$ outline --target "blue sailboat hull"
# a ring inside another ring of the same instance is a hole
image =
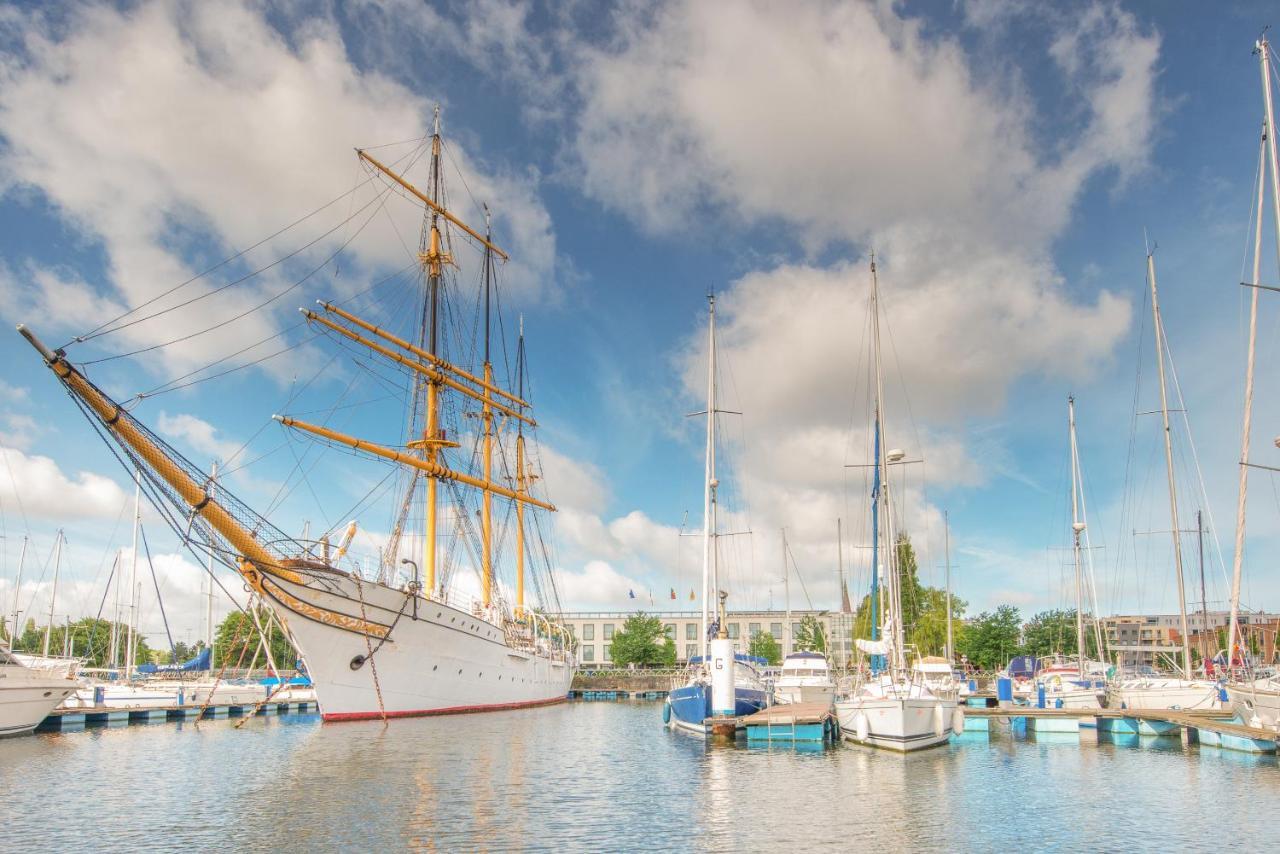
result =
[[[704,731],[704,721],[712,715],[710,686],[699,684],[685,686],[672,690],[669,695],[671,714],[674,723],[683,728]],[[735,715],[740,717],[752,714],[768,706],[768,694],[763,690],[740,687],[735,687]]]

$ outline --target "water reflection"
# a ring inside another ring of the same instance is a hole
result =
[[[45,735],[0,742],[0,802],[6,806],[0,849],[30,849],[22,840],[57,839],[62,847],[99,849],[441,849],[638,848],[672,850],[797,849],[953,850],[966,847],[1026,849],[1048,840],[1066,849],[1198,848],[1221,835],[1221,816],[1231,815],[1232,841],[1249,850],[1262,844],[1280,806],[1280,768],[1274,758],[1182,745],[1179,739],[1097,734],[1030,734],[1010,728],[965,733],[947,746],[905,757],[851,745],[815,751],[708,744],[703,738],[663,729],[655,703],[577,703],[542,710],[444,718],[327,725],[305,716],[255,718],[237,732],[233,720]],[[1027,816],[1041,829],[1028,836]]]

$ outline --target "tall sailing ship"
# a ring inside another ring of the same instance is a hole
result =
[[[401,446],[381,444],[288,416],[273,416],[286,428],[320,443],[393,464],[403,496],[376,577],[367,577],[346,553],[355,527],[331,547],[328,535],[315,542],[291,538],[192,463],[93,383],[61,350],[50,350],[29,328],[18,326],[99,432],[118,447],[122,464],[140,474],[143,491],[180,536],[241,575],[251,593],[277,614],[305,661],[325,720],[352,720],[521,708],[564,701],[575,665],[573,637],[553,616],[560,611],[550,559],[531,545],[544,542],[537,513],[556,510],[535,487],[540,478],[529,447],[536,425],[526,391],[523,330],[516,349],[515,392],[498,385],[492,355],[496,263],[507,260],[487,223],[482,234],[444,207],[439,109],[430,138],[430,185],[424,192],[365,150],[356,152],[371,177],[423,208],[413,335],[405,338],[330,301],[303,312],[310,325],[364,361],[395,370],[406,378],[407,436]],[[475,325],[458,323],[459,309],[446,301],[454,238],[472,243],[483,255]],[[471,599],[450,583],[456,568],[467,561],[478,568],[479,596]],[[514,602],[495,578],[502,557],[514,565]],[[460,357],[480,361],[480,370],[467,370],[449,355],[450,341]],[[539,597],[537,608],[525,603],[526,574]]]

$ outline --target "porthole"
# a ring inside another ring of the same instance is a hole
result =
[[[45,691],[43,695],[44,697],[48,697],[52,696],[53,691]]]
[[[433,666],[433,671],[439,670],[438,669],[438,664]]]

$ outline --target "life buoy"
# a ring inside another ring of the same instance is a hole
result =
[[[664,702],[662,715],[664,724],[669,724],[671,720],[672,709],[671,708],[671,702],[668,700]]]

